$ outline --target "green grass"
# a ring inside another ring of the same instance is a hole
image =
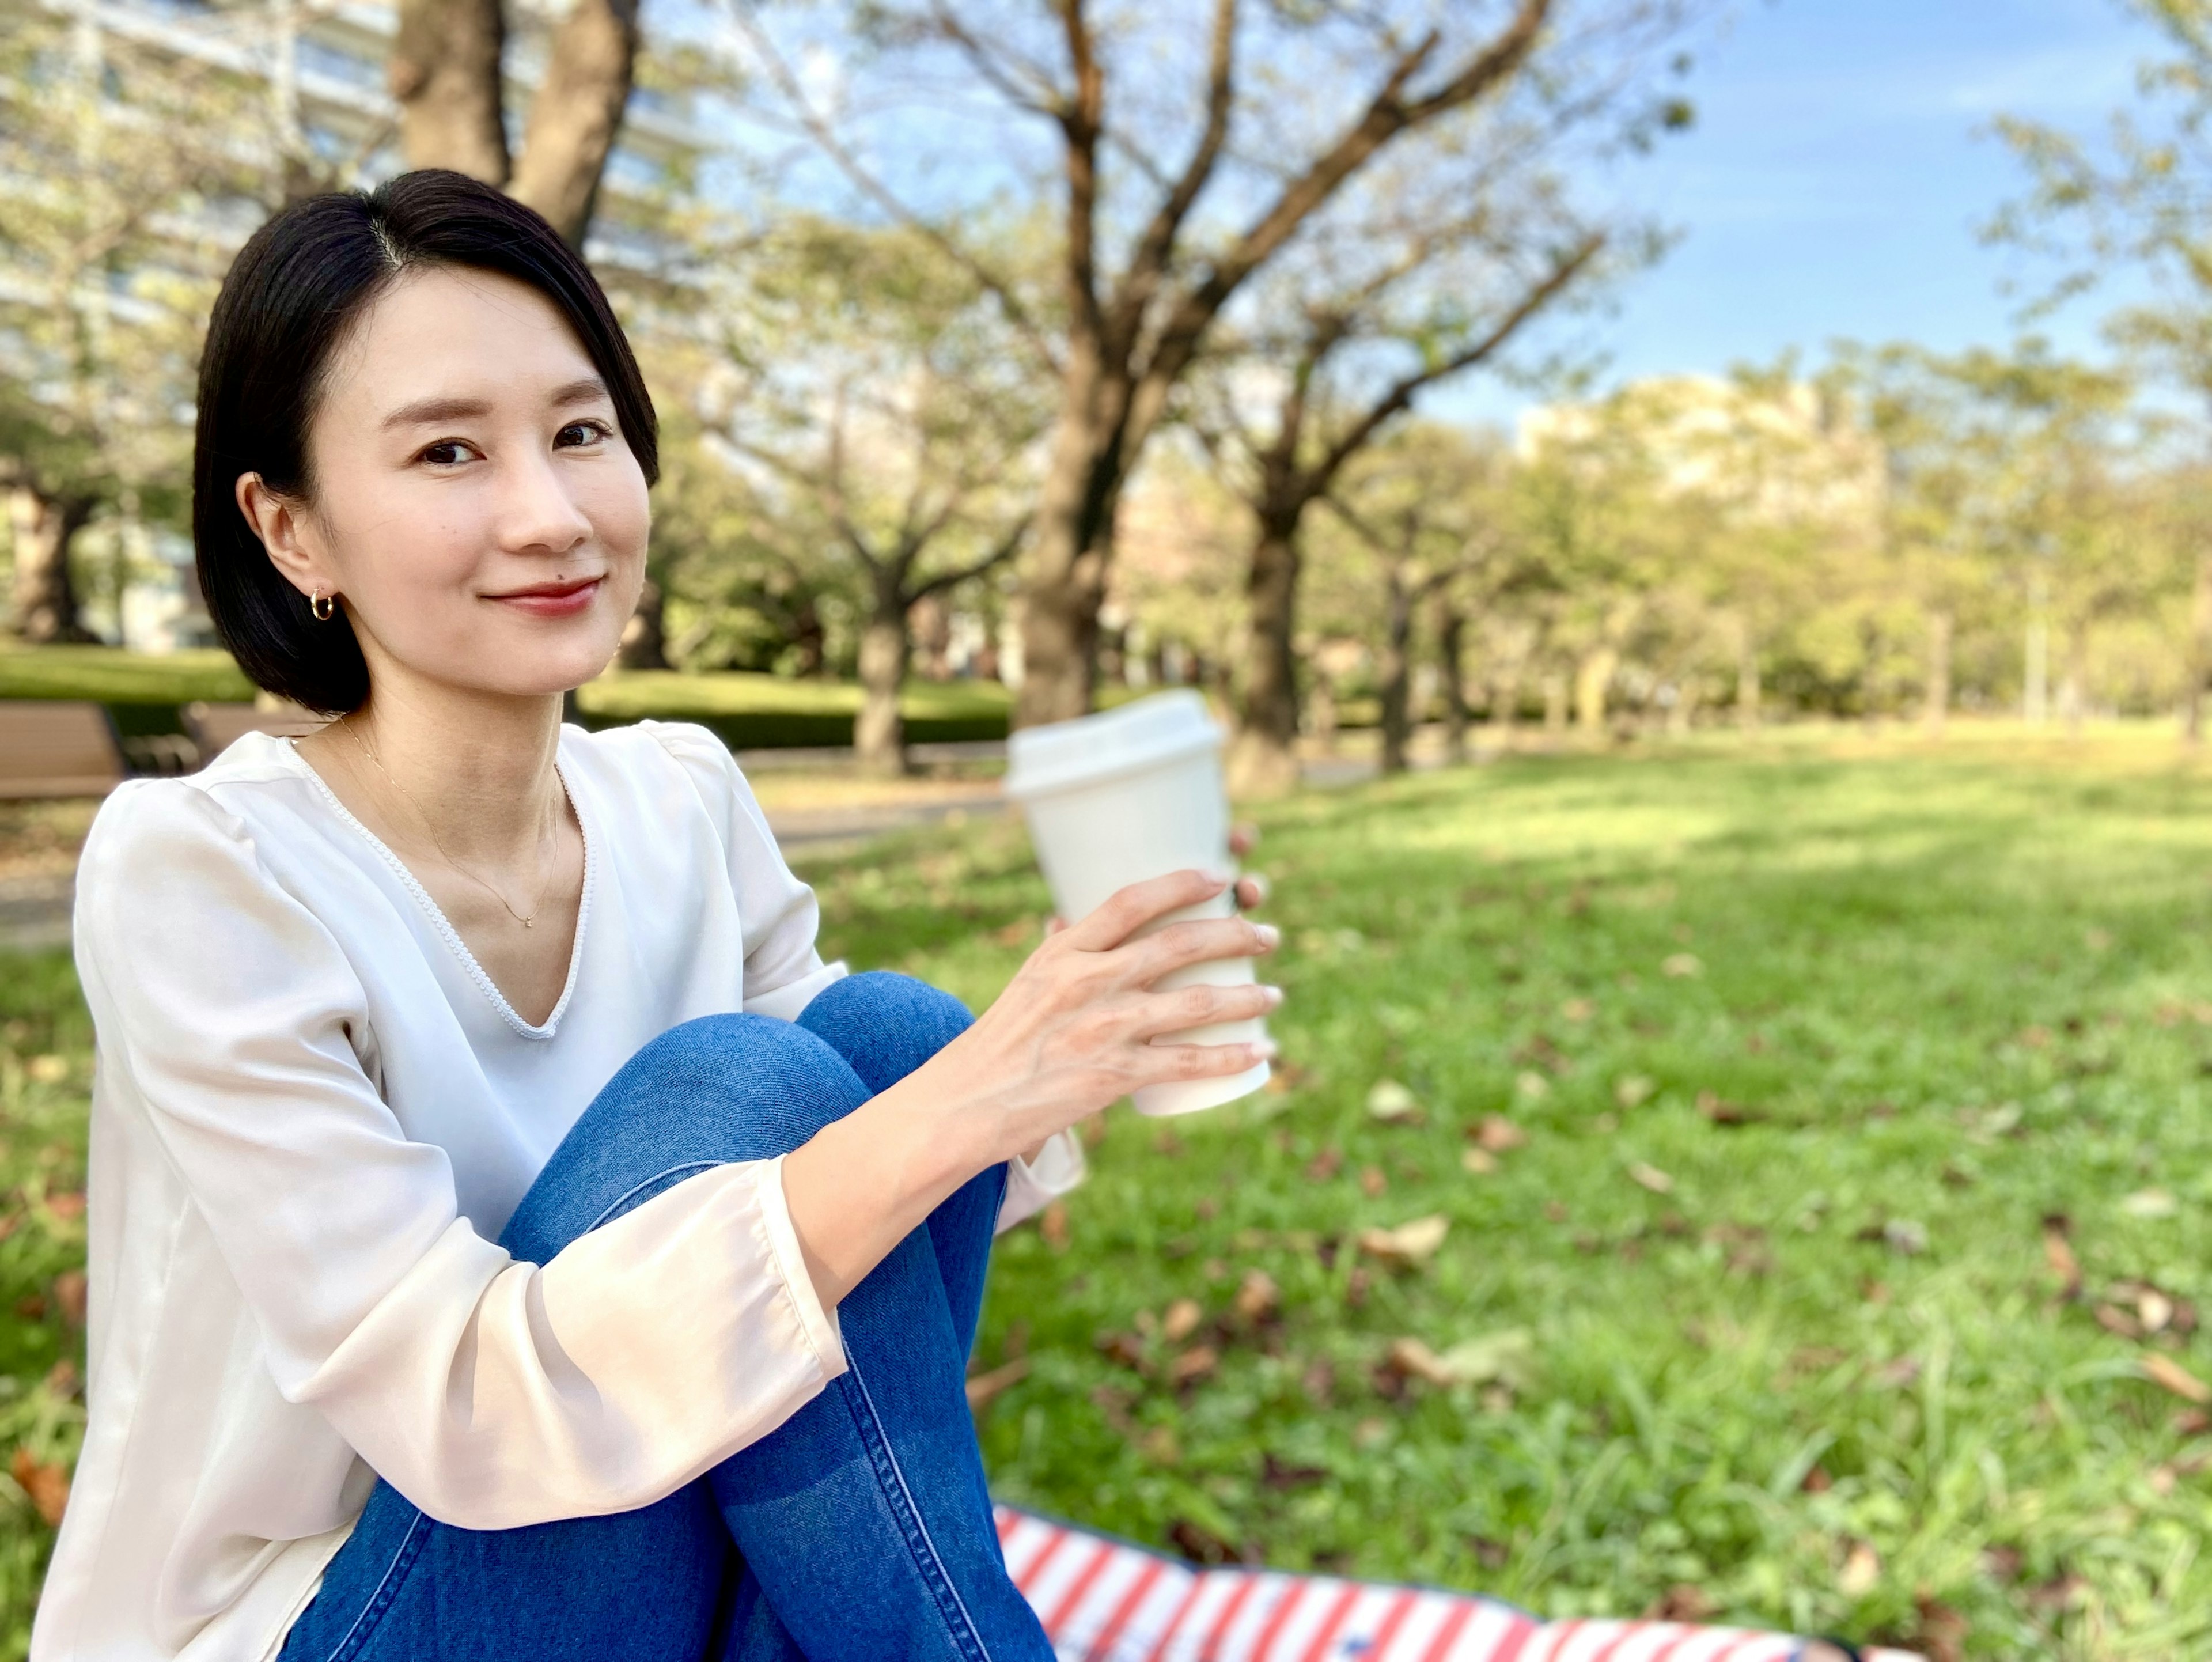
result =
[[[2203,1305],[2211,1218],[2212,780],[2159,766],[2166,742],[2138,757],[1835,759],[1793,747],[1624,761],[1523,762],[1296,801],[1264,816],[1290,997],[1276,1025],[1297,1087],[1170,1125],[1112,1113],[1061,1251],[1031,1228],[1004,1243],[977,1364],[1025,1348],[1032,1369],[988,1409],[984,1441],[1000,1494],[1154,1543],[1182,1522],[1279,1563],[1485,1588],[1553,1614],[1637,1611],[1689,1585],[1723,1617],[1906,1640],[1963,1616],[1972,1656],[2177,1657],[2212,1641],[2212,1574],[2198,1550],[2212,1514],[2212,1440],[2141,1372],[2154,1354],[2212,1379],[2205,1336],[2131,1342],[2098,1324],[2130,1278]],[[1018,837],[974,849],[938,844],[821,873],[830,947],[988,999],[1020,955],[987,935],[1044,904]],[[1433,1347],[1518,1329],[1529,1335],[1532,1371],[1518,1389],[1405,1385],[1376,1368],[1401,1337]],[[1453,1227],[1425,1269],[1395,1275],[1349,1248],[1358,1230],[1434,1214]],[[1528,1134],[1489,1177],[1462,1168],[1469,1125],[1505,1113]],[[2062,1302],[2041,1242],[2045,1217],[2067,1217],[2087,1294]],[[1380,1078],[1409,1085],[1427,1111],[1419,1128],[1376,1124],[1364,1103]],[[1232,1313],[1235,1290],[1256,1269],[1282,1288],[1280,1321],[1257,1328]],[[1180,1391],[1166,1382],[1170,1358],[1201,1342],[1220,1354],[1218,1373]],[[1206,1322],[1182,1346],[1142,1332],[1186,1297]],[[1753,1123],[1724,1127],[1698,1111],[1701,1092],[1751,1109]],[[1112,1334],[1139,1334],[1134,1368],[1101,1351]],[[1639,1162],[1673,1179],[1664,1196],[1631,1179]],[[1634,1078],[1652,1094],[1625,1110],[1615,1092]]]
[[[1293,1088],[1165,1125],[1113,1111],[1059,1247],[1032,1226],[1003,1242],[977,1365],[1031,1364],[986,1412],[984,1443],[1001,1495],[1154,1543],[1200,1531],[1279,1563],[1485,1588],[1553,1614],[1636,1610],[1691,1586],[1720,1618],[1905,1640],[1963,1617],[1972,1657],[2164,1658],[2203,1653],[2212,1639],[2212,1436],[2142,1373],[2153,1356],[2212,1379],[2212,1334],[2124,1338],[2100,1324],[2138,1310],[2137,1280],[2212,1321],[2212,776],[2173,765],[2166,740],[2104,741],[2081,752],[1957,742],[1945,756],[1795,739],[1747,752],[1726,744],[1640,759],[1534,759],[1295,800],[1262,814],[1290,998],[1276,1022]],[[1012,971],[1046,900],[1017,828],[972,823],[817,868],[830,952],[930,977],[980,1005]],[[88,1039],[58,955],[1,972],[0,1179],[20,1190],[0,1252],[0,1310],[50,1290],[77,1239],[37,1195],[76,1182]],[[74,1408],[41,1384],[65,1342],[56,1317],[0,1322],[0,1435],[66,1452]],[[1528,1336],[1525,1377],[1438,1390],[1381,1368],[1394,1342],[1455,1342],[1517,1330]],[[0,1592],[17,1635],[44,1534],[24,1502],[0,1501]],[[1452,1228],[1425,1267],[1396,1275],[1354,1250],[1357,1232],[1436,1214]],[[1504,1113],[1528,1134],[1486,1177],[1463,1169],[1468,1126]],[[1377,1124],[1364,1103],[1382,1078],[1409,1086],[1426,1112],[1419,1126]],[[2069,1301],[2045,1259],[2045,1219],[2063,1215],[2085,1285]],[[1234,1313],[1237,1288],[1255,1269],[1280,1287],[1280,1317],[1258,1324]],[[1178,1390],[1167,1371],[1200,1343],[1218,1353],[1214,1372]],[[1158,1330],[1175,1300],[1195,1300],[1202,1325],[1178,1344]],[[61,1083],[30,1080],[27,1057],[61,1055]],[[1702,1093],[1747,1111],[1741,1125],[1699,1112]]]

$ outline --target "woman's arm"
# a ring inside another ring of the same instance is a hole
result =
[[[1239,1074],[1273,1052],[1266,1044],[1154,1045],[1156,1035],[1266,1014],[1281,998],[1274,987],[1195,985],[1161,993],[1149,990],[1164,974],[1193,963],[1272,953],[1277,932],[1239,917],[1180,922],[1138,939],[1133,935],[1165,914],[1218,896],[1228,879],[1188,870],[1125,888],[1082,922],[1047,939],[977,1023],[921,1068],[815,1137],[784,1160],[785,1197],[817,1294],[826,1306],[839,1302],[898,1242],[971,1176],[1026,1151],[1145,1084]]]

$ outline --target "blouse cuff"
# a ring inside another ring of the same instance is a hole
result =
[[[1087,1170],[1082,1145],[1072,1129],[1055,1135],[1046,1141],[1032,1161],[1017,1156],[1007,1162],[1007,1182],[994,1233],[1002,1233],[1043,1209],[1051,1201],[1073,1190],[1085,1179]]]
[[[742,1008],[744,1013],[793,1022],[817,994],[848,974],[847,965],[841,960],[823,965],[799,978],[744,999]]]
[[[822,1368],[825,1380],[842,1373],[848,1367],[833,1312],[825,1310],[812,1283],[788,1209],[783,1179],[785,1156],[767,1162],[758,1184],[761,1219],[768,1240],[806,1339]]]

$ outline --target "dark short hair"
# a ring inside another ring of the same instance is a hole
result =
[[[193,527],[199,583],[217,634],[257,685],[324,713],[357,709],[368,695],[368,667],[343,609],[328,623],[314,620],[307,600],[276,569],[234,499],[238,478],[256,472],[274,491],[312,500],[308,434],[331,353],[369,304],[404,271],[427,267],[468,268],[501,274],[540,292],[568,320],[607,387],[623,435],[651,484],[658,476],[657,417],[632,350],[603,290],[581,259],[539,215],[492,187],[454,172],[429,168],[400,174],[372,191],[317,194],[288,206],[260,228],[237,255],[213,307],[199,377],[194,466]]]

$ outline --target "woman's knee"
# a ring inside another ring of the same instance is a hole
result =
[[[866,1100],[872,1093],[830,1044],[791,1022],[734,1013],[697,1019],[665,1032],[641,1049],[606,1085],[556,1150],[508,1224],[502,1242],[518,1256],[541,1263],[569,1241],[684,1180],[720,1165],[787,1154]]]
[[[921,1066],[973,1024],[973,1016],[957,998],[913,977],[888,971],[873,971],[842,977],[817,995],[799,1016],[797,1024],[820,1037],[849,1064],[872,1093],[881,1092]]]

